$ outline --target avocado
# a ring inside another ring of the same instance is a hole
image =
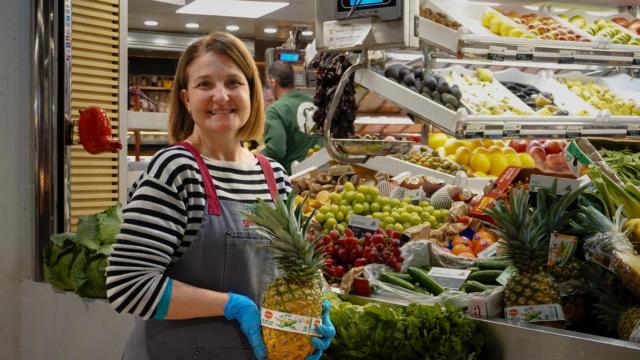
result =
[[[447,103],[445,103],[444,106],[453,111],[456,111],[456,107],[455,109],[451,104]],[[447,94],[442,94],[445,95]]]
[[[442,79],[440,82],[439,80],[437,85],[438,85],[437,89],[441,94],[450,92],[450,88],[448,82],[447,84],[446,80]]]
[[[424,68],[420,66],[417,66],[412,69],[412,70],[416,79],[423,79],[424,77]]]
[[[431,91],[435,91],[437,88],[437,81],[435,77],[429,74],[424,74],[424,86],[430,89]]]
[[[415,87],[415,83],[416,81],[415,77],[413,73],[409,72],[403,77],[402,84],[408,87]]]
[[[385,70],[385,77],[390,78],[398,82],[402,79],[400,76],[400,71],[401,69],[406,67],[405,65],[399,64],[393,64],[388,66]]]
[[[399,79],[402,80],[406,77],[407,74],[412,73],[410,68],[404,65],[402,65],[402,66],[399,70]]]
[[[431,96],[434,101],[441,103],[442,99],[441,98],[441,94],[437,91],[433,91]]]
[[[441,96],[442,100],[445,105],[450,104],[454,109],[454,110],[458,108],[459,106],[459,102],[456,97],[448,93],[442,93]]]
[[[458,85],[454,85],[450,87],[450,94],[454,96],[457,100],[460,100],[462,96],[460,89]]]
[[[422,80],[418,79],[416,79],[414,85],[418,91],[419,92],[421,92],[424,87],[424,84]]]

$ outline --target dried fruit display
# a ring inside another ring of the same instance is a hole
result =
[[[451,29],[458,30],[462,25],[456,21],[451,19],[445,14],[431,9],[426,7],[422,7],[420,11],[420,16],[421,16]]]

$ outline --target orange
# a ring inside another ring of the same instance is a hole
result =
[[[471,252],[462,252],[456,255],[458,256],[468,258],[476,259],[475,258],[477,257]]]
[[[476,254],[482,251],[490,246],[494,243],[493,241],[487,238],[481,238],[477,239],[474,239],[473,244],[473,250]]]
[[[453,239],[452,244],[454,246],[460,244],[470,247],[471,245],[471,239],[470,241],[467,237],[461,236],[457,236]]]
[[[493,241],[494,242],[496,241],[496,237],[492,233],[487,230],[483,228],[479,230],[478,230],[474,236],[474,238],[476,237],[483,238],[487,238]]]
[[[458,244],[453,247],[452,252],[453,254],[458,255],[459,253],[466,252],[472,252],[471,248],[469,246],[461,244]]]

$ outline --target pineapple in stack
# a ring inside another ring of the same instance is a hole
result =
[[[567,210],[583,189],[581,188],[564,195],[551,206],[547,206],[545,199],[546,193],[538,194],[538,205],[535,211],[529,206],[529,192],[523,189],[512,190],[508,203],[499,200],[493,208],[485,210],[499,228],[495,231],[504,242],[505,255],[518,270],[509,280],[505,288],[505,301],[506,307],[533,305],[556,304],[561,304],[561,297],[554,278],[550,273],[546,265],[548,257],[550,232],[563,227],[569,220],[570,216]],[[559,322],[547,322],[547,325],[558,326]]]
[[[584,269],[588,279],[588,285],[585,289],[588,293],[598,299],[598,303],[594,305],[594,313],[610,333],[616,333],[623,340],[640,342],[640,338],[631,339],[633,331],[640,332],[640,305],[614,275],[608,272],[599,266],[592,264],[587,264]]]
[[[321,289],[322,281],[322,270],[324,263],[324,256],[319,245],[319,239],[307,240],[306,234],[313,214],[308,217],[302,214],[303,202],[295,206],[295,194],[291,193],[286,203],[278,197],[274,208],[260,199],[251,213],[244,215],[254,223],[257,231],[271,240],[269,247],[273,250],[275,263],[282,275],[269,284],[263,295],[261,307],[280,312],[317,318],[321,318],[323,294]],[[310,335],[283,331],[263,326],[262,331],[268,359],[286,360],[291,359],[304,359],[314,351],[310,341]]]

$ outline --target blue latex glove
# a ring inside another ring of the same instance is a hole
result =
[[[262,360],[266,359],[266,350],[261,333],[261,325],[260,312],[257,306],[252,300],[245,296],[229,292],[229,299],[224,308],[224,315],[227,320],[237,320],[243,333],[245,334],[252,348],[257,359]]]
[[[323,352],[328,349],[332,341],[336,334],[336,331],[330,320],[330,313],[331,305],[328,300],[324,300],[322,305],[323,307],[322,321],[322,325],[318,326],[316,330],[322,337],[312,337],[311,342],[312,346],[316,349],[313,353],[306,358],[306,360],[319,360]]]

